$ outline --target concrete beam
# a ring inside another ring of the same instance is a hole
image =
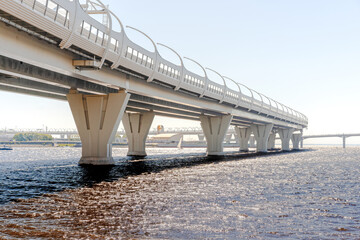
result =
[[[57,95],[58,94],[47,93],[39,91],[26,89],[11,86],[3,85],[0,84],[0,90],[10,92],[22,94],[28,95],[35,96],[43,97],[53,99],[65,101],[67,100],[65,96]]]

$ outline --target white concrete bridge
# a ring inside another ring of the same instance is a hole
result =
[[[308,123],[306,116],[295,110],[212,70],[204,67],[190,58],[181,58],[177,52],[163,44],[157,44],[146,34],[132,27],[125,28],[119,18],[99,0],[0,0],[0,90],[22,93],[68,101],[81,139],[83,148],[80,164],[113,164],[111,144],[121,119],[129,141],[129,155],[145,155],[145,140],[155,114],[200,121],[207,143],[207,155],[223,155],[223,139],[229,126],[234,125],[239,137],[240,150],[247,150],[250,133],[253,133],[257,142],[257,150],[263,152],[272,147],[275,140],[274,132],[278,132],[282,141],[282,150],[289,150],[289,143],[292,138],[294,148],[298,148],[302,130]],[[150,51],[134,43],[127,35],[125,29],[143,34],[153,44],[154,50]],[[165,59],[159,54],[158,47],[164,47],[172,51],[179,57],[180,66]],[[185,65],[184,60],[196,63],[203,72],[203,76],[188,70]],[[222,82],[219,83],[208,77],[209,70],[218,75]],[[92,17],[96,14],[102,15],[106,21],[102,23]],[[121,29],[114,29],[115,23],[119,25]]]

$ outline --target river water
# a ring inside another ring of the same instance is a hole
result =
[[[209,159],[204,156],[205,149],[170,149],[148,148],[148,158],[136,160],[124,157],[127,149],[113,149],[117,165],[111,168],[85,168],[77,165],[82,150],[78,148],[17,148],[12,151],[0,151],[0,239],[279,239],[360,239],[360,147],[350,147],[345,150],[337,147],[321,147],[309,150],[287,153],[276,153],[264,155],[240,155],[230,156],[220,159]]]

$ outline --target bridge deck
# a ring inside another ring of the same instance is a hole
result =
[[[155,52],[150,52],[132,42],[127,36],[124,27],[120,33],[113,31],[110,26],[98,22],[86,13],[87,9],[82,9],[78,1],[58,0],[47,1],[43,0],[3,0],[0,4],[0,20],[10,25],[47,42],[55,46],[60,46],[68,51],[62,51],[57,48],[46,47],[41,43],[36,44],[33,39],[28,43],[29,37],[24,41],[22,55],[27,52],[26,56],[19,56],[20,45],[18,40],[13,46],[11,36],[2,36],[2,41],[8,46],[0,54],[6,64],[2,66],[1,89],[62,99],[70,87],[75,87],[83,91],[97,94],[115,91],[119,88],[124,88],[132,93],[132,100],[129,105],[128,110],[138,111],[152,109],[159,114],[194,119],[198,119],[199,114],[219,115],[224,114],[233,114],[234,118],[232,124],[245,126],[253,122],[262,123],[272,122],[280,126],[301,128],[307,125],[307,119],[304,115],[249,88],[251,96],[245,95],[241,89],[248,88],[236,82],[238,89],[234,90],[227,87],[226,81],[234,81],[220,76],[225,82],[221,85],[209,79],[205,71],[203,77],[188,71],[184,65],[178,66],[162,58],[154,43]],[[71,63],[74,58],[98,60],[98,66],[102,67],[101,71],[81,71],[74,69]],[[25,69],[32,68],[32,74],[18,66],[16,70],[10,66],[28,64]],[[38,52],[45,53],[41,57],[46,59],[37,59]],[[122,25],[118,17],[112,16],[112,21],[118,21]],[[29,48],[31,42],[32,47],[38,45],[32,52]],[[2,32],[7,34],[12,31],[8,29]],[[16,33],[15,39],[24,34]],[[111,11],[106,13],[112,15]]]

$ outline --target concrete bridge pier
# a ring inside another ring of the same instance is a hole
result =
[[[126,107],[130,96],[126,91],[120,91],[117,93],[111,93],[107,95],[88,95],[80,94],[75,90],[70,90],[69,94],[66,94],[82,144],[82,156],[79,162],[80,165],[111,165],[115,163],[112,157],[112,143]]]
[[[267,149],[270,150],[274,149],[275,147],[275,145],[276,133],[273,132],[269,134],[268,143]]]
[[[123,117],[122,122],[124,126],[128,141],[128,151],[127,156],[146,156],[145,145],[146,139],[148,135],[150,128],[154,118],[155,114],[151,111],[152,112],[140,113],[125,113]]]
[[[296,133],[298,134],[292,134],[291,140],[293,145],[293,149],[298,150],[300,149],[299,145],[300,145],[301,140],[302,142],[302,134],[300,133]]]
[[[251,125],[251,129],[254,135],[256,142],[257,142],[256,147],[257,152],[267,152],[268,148],[267,145],[269,136],[273,127],[273,124],[268,124],[264,125]]]
[[[256,141],[254,135],[251,135],[249,139],[249,147],[252,148],[256,148]]]
[[[250,127],[246,128],[235,127],[236,134],[238,141],[240,144],[240,149],[238,149],[242,152],[246,152],[249,151],[249,145],[248,145],[251,133],[251,129]]]
[[[229,127],[232,120],[232,116],[230,115],[218,116],[215,117],[202,115],[200,116],[201,126],[202,127],[207,143],[207,155],[210,156],[216,156],[223,155],[223,143],[225,135]]]
[[[282,148],[282,151],[290,151],[290,140],[292,137],[294,131],[295,130],[291,128],[289,129],[279,129],[278,132],[280,136]]]

